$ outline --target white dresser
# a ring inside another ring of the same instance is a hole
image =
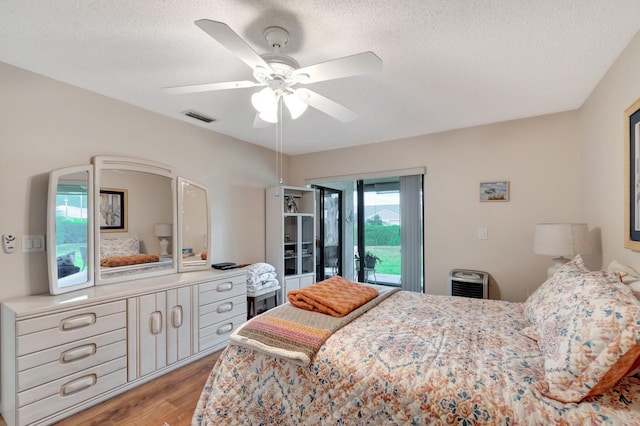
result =
[[[240,269],[228,271],[197,271],[131,281],[81,290],[56,296],[44,295],[8,300],[1,305],[2,382],[1,391],[2,414],[8,425],[43,425],[53,423],[195,360],[225,347],[232,331],[245,321],[247,316],[246,291],[246,272]]]

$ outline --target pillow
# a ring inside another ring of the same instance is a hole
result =
[[[110,239],[100,239],[100,259],[115,257],[130,256],[139,254],[139,243],[138,236],[136,235],[130,238]]]
[[[75,251],[62,255],[57,257],[57,265],[60,266],[71,266],[75,264]]]
[[[571,283],[559,283],[567,288],[571,288],[543,318],[539,318],[536,327],[536,331],[539,337],[539,344],[544,360],[545,379],[548,389],[538,388],[551,398],[564,402],[579,402],[588,397],[595,396],[607,390],[635,369],[640,361],[640,302],[626,285],[620,283],[617,276],[603,271],[597,271],[573,277]]]
[[[627,284],[640,280],[640,273],[633,268],[627,265],[625,265],[615,260],[614,260],[608,265],[607,271],[611,273],[615,273],[619,274],[620,281]]]
[[[524,310],[526,318],[531,325],[536,325],[538,319],[544,318],[547,312],[555,307],[566,291],[570,291],[573,285],[572,278],[589,271],[584,265],[582,258],[579,254],[571,261],[562,266],[553,276],[546,281],[525,301]]]
[[[640,279],[639,281],[635,281],[628,283],[628,286],[636,297],[639,299],[640,299]]]

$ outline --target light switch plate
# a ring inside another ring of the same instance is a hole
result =
[[[22,252],[41,252],[45,251],[45,239],[44,235],[25,235],[22,239]]]
[[[488,232],[487,228],[483,227],[479,228],[478,229],[478,239],[485,240],[489,239],[488,238]]]

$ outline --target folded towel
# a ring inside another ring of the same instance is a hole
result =
[[[251,290],[247,289],[247,296],[250,297],[257,297],[266,294],[270,293],[275,292],[280,289],[280,285],[275,287],[264,288],[253,290]]]
[[[264,281],[257,283],[249,282],[248,281],[246,286],[248,292],[254,292],[274,287],[279,287],[279,281],[276,279],[269,279],[271,280]]]
[[[365,286],[345,279],[339,276],[335,276],[326,280],[298,290],[292,290],[287,295],[289,302],[296,307],[307,310],[322,313],[336,317],[342,317],[364,304],[378,296],[378,291],[370,286]]]
[[[255,263],[247,266],[247,271],[248,279],[254,280],[258,280],[261,275],[265,273],[271,272],[275,272],[275,267],[269,264],[265,263]]]
[[[257,275],[248,275],[247,282],[248,283],[254,283],[258,284],[262,282],[268,281],[276,278],[277,276],[276,271],[271,271],[273,272],[266,272],[256,276]]]

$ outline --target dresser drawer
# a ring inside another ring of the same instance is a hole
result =
[[[199,302],[200,306],[227,298],[246,294],[246,276],[242,275],[225,280],[217,280],[202,284],[199,284]]]
[[[199,307],[199,324],[201,329],[209,325],[217,323],[238,315],[244,311],[246,314],[247,304],[247,300],[245,295],[240,295],[232,298],[205,305]]]
[[[65,377],[75,372],[100,365],[120,357],[126,356],[127,352],[125,328],[90,338],[77,341],[38,352],[18,358],[18,371],[17,390],[20,392],[56,379]]]
[[[69,311],[21,321],[16,323],[17,339],[17,356],[21,356],[57,345],[60,345],[126,327],[126,304],[124,300],[103,305]]]
[[[220,344],[224,345],[227,343],[232,332],[245,322],[247,317],[246,306],[246,302],[240,315],[236,316],[227,320],[200,329],[199,340],[199,350],[202,351]]]
[[[29,424],[45,417],[55,412],[61,411],[91,398],[102,394],[125,384],[127,380],[126,363],[126,356],[109,362],[45,384],[27,391],[18,393],[17,398],[18,407],[17,414],[17,424]]]

